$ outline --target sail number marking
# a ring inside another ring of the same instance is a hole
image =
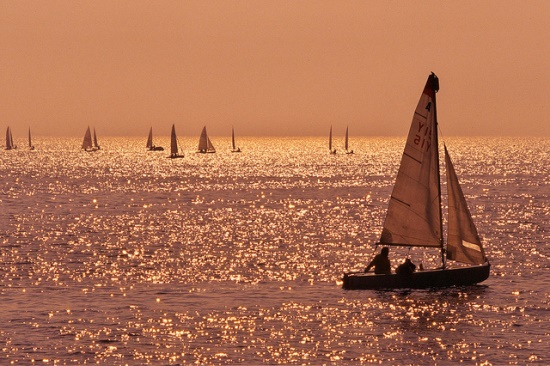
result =
[[[421,151],[429,152],[432,143],[431,139],[432,135],[431,126],[428,122],[431,110],[432,104],[430,100],[426,105],[425,110],[429,113],[425,116],[415,111],[415,115],[419,116],[422,118],[417,120],[418,124],[418,128],[417,132],[414,137],[413,143],[419,147]]]

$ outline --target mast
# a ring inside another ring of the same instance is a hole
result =
[[[345,150],[348,151],[348,131],[349,127],[346,127],[345,142]]]
[[[443,232],[442,202],[441,197],[441,190],[440,167],[439,155],[438,132],[437,105],[436,100],[436,95],[439,89],[439,84],[438,77],[432,72],[431,76],[432,88],[434,92],[433,97],[434,119],[434,126],[435,130],[433,135],[435,140],[434,142],[437,165],[437,181],[438,185],[439,205],[440,229],[440,248],[442,264],[442,268],[445,268],[446,264],[446,258],[444,245]]]
[[[332,153],[332,126],[331,124],[329,135],[329,149]]]
[[[29,147],[32,147],[31,136],[31,131],[29,126],[28,137]]]

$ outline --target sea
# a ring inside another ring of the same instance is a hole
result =
[[[342,277],[345,272],[362,270],[380,249],[376,247],[404,146],[405,137],[355,137],[349,142],[355,154],[347,155],[337,144],[338,153],[330,156],[326,137],[255,137],[237,138],[242,153],[232,153],[230,137],[211,137],[216,154],[195,154],[198,138],[180,138],[185,158],[168,160],[168,136],[155,140],[167,150],[153,153],[145,149],[145,137],[100,137],[101,150],[91,153],[80,151],[81,138],[34,137],[35,150],[28,149],[23,138],[15,141],[20,148],[0,153],[0,364],[45,365],[190,365],[327,365],[358,364],[409,365],[509,365],[550,365],[550,137],[455,137],[440,139],[448,148],[491,267],[490,278],[476,286],[423,290],[343,290]],[[439,250],[391,247],[389,257],[394,268],[408,256],[425,268],[438,267]]]

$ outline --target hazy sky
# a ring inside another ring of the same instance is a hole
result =
[[[15,135],[24,135],[29,126],[36,135],[82,136],[87,125],[95,126],[100,135],[146,135],[151,125],[158,135],[168,135],[172,123],[176,124],[179,135],[198,136],[203,125],[207,125],[210,135],[229,135],[233,124],[238,135],[327,135],[332,123],[335,135],[343,135],[347,124],[353,136],[406,135],[417,102],[430,70],[439,75],[438,114],[443,135],[550,135],[550,0],[484,1],[337,1],[252,1],[148,1],[134,0],[48,1],[0,0],[0,129],[10,125]]]

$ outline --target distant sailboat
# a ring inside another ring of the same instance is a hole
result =
[[[28,135],[28,142],[29,148],[30,150],[34,150],[36,148],[32,145],[31,132],[30,128],[29,126]]]
[[[349,150],[349,131],[348,127],[346,127],[345,142],[345,146],[346,154],[354,154],[354,152],[353,150]]]
[[[91,152],[99,150],[99,147],[97,143],[97,138],[94,127],[94,136],[92,141],[92,136],[91,132],[90,127],[88,127],[85,133],[84,139],[82,145],[82,149],[88,152]]]
[[[331,124],[329,135],[329,150],[330,154],[336,154],[336,149],[333,149],[332,146],[332,126]]]
[[[146,148],[150,151],[162,151],[165,149],[161,146],[157,146],[153,145],[153,137],[152,132],[152,128],[151,126],[147,141]]]
[[[232,152],[236,153],[240,153],[241,151],[240,147],[236,147],[235,138],[234,128],[232,126]]]
[[[436,93],[439,89],[438,77],[432,73],[427,81],[415,111],[390,200],[380,239],[376,245],[436,248],[440,250],[442,263],[440,268],[429,270],[422,270],[406,274],[386,274],[350,273],[344,274],[343,287],[347,289],[410,288],[424,288],[472,285],[483,281],[489,277],[490,265],[486,257],[476,228],[470,213],[447,149],[444,144],[448,194],[447,245],[444,244],[439,157]],[[467,266],[447,269],[446,259],[466,264]]]
[[[171,132],[171,154],[167,157],[172,159],[177,158],[183,158],[185,154],[181,153],[180,155],[178,148],[177,135],[176,137],[175,125],[173,124]]]
[[[97,137],[96,131],[94,126],[93,135],[93,144],[95,149],[98,150],[100,149],[100,145],[99,147]]]
[[[206,127],[204,126],[199,139],[198,149],[197,153],[214,153],[216,152],[214,147],[209,138],[206,131]]]
[[[16,149],[18,147],[14,144],[12,134],[10,127],[7,127],[6,136],[6,145],[5,149],[8,150]]]

